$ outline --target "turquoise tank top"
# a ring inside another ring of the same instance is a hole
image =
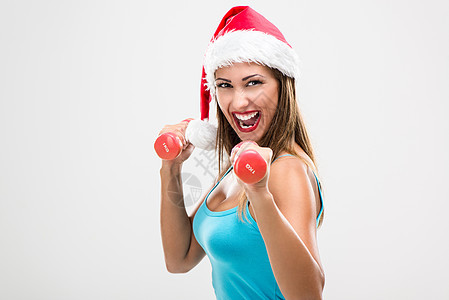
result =
[[[208,197],[226,175],[232,170],[232,165],[210,191],[196,213],[193,222],[193,231],[196,239],[202,247],[210,260],[212,269],[212,283],[217,300],[260,299],[285,299],[281,292],[273,274],[265,245],[257,224],[251,215],[247,203],[245,208],[249,221],[242,221],[238,219],[236,207],[223,211],[210,211],[206,204]],[[321,208],[316,221],[317,225],[323,210],[323,203],[320,184],[314,172],[319,189]],[[277,157],[287,156],[288,154]]]

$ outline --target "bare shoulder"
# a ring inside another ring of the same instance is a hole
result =
[[[270,175],[269,184],[274,184],[278,185],[283,186],[287,183],[293,181],[297,182],[299,178],[300,179],[307,179],[309,172],[309,168],[304,159],[296,156],[290,156],[286,156],[280,157],[274,161],[270,167]]]
[[[289,153],[284,152],[279,155],[277,159],[273,162],[270,168],[270,176],[276,177],[280,176],[283,177],[282,174],[287,174],[287,172],[291,174],[295,173],[300,176],[306,174],[309,179],[314,180],[313,169],[312,171],[311,166],[315,168],[313,161],[304,153],[300,153],[299,156],[287,155],[289,156],[282,156]]]
[[[305,222],[310,226],[315,226],[316,218],[320,209],[320,203],[318,189],[315,177],[310,165],[314,166],[312,160],[306,156],[301,155],[301,158],[296,156],[284,156],[277,159],[270,167],[269,188],[279,209],[286,215],[290,215],[292,218],[302,215],[302,220],[295,220],[291,219],[291,222]]]

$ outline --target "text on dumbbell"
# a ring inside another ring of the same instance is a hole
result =
[[[247,169],[253,174],[255,174],[255,170],[250,166],[252,165],[246,164],[246,169]]]

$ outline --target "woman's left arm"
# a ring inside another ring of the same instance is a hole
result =
[[[269,258],[277,282],[286,299],[321,299],[325,281],[323,269],[320,262],[316,237],[316,221],[317,211],[314,191],[307,173],[307,166],[298,158],[289,157],[289,158],[280,159],[270,168],[266,178],[257,184],[249,185],[242,183],[255,214],[256,221],[265,243]],[[269,161],[266,152],[265,157]]]

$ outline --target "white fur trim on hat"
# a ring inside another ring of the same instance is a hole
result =
[[[277,69],[287,76],[298,79],[299,75],[299,58],[294,50],[286,43],[269,34],[260,31],[252,30],[238,30],[234,31],[230,31],[210,42],[205,55],[204,65],[207,83],[207,89],[209,89],[212,96],[215,95],[215,72],[218,68],[240,62],[254,62],[268,67]]]

